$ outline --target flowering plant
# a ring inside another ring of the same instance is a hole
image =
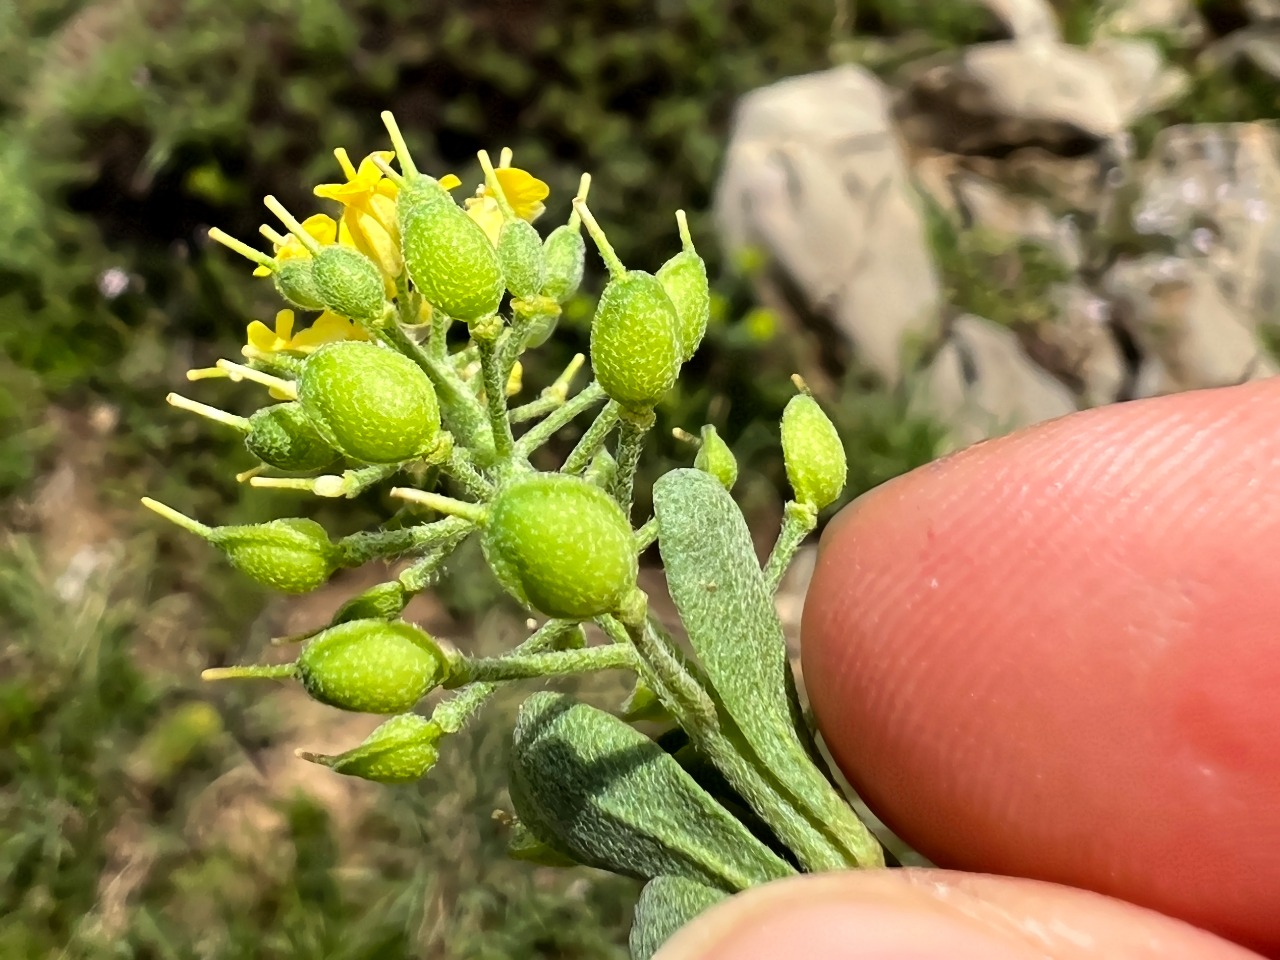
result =
[[[845,452],[830,421],[800,381],[781,423],[783,454],[794,495],[763,570],[732,494],[738,466],[713,427],[703,427],[693,468],[671,470],[653,485],[654,516],[632,525],[635,472],[655,410],[703,339],[711,307],[707,276],[681,211],[676,214],[681,248],[654,274],[625,268],[586,205],[590,178],[584,174],[570,220],[543,238],[534,225],[548,188],[502,153],[497,166],[481,151],[484,184],[461,205],[452,197],[458,177],[434,178],[416,169],[393,117],[383,114],[394,150],[371,153],[357,166],[337,150],[347,182],[316,187],[317,196],[342,205],[337,218],[320,213],[300,221],[271,196],[264,201],[286,232],[263,226],[271,255],[215,230],[210,236],[252,260],[288,303],[272,328],[251,323],[241,359],[190,372],[191,379],[219,376],[266,387],[276,400],[244,419],[172,393],[168,402],[240,431],[259,466],[241,476],[253,485],[345,498],[388,482],[408,522],[333,540],[317,522],[296,517],[240,526],[208,526],[147,498],[145,505],[217,547],[246,576],[288,594],[313,591],[339,570],[378,558],[411,557],[403,573],[348,600],[289,664],[215,667],[206,678],[296,678],[312,697],[334,707],[389,716],[364,742],[338,755],[299,754],[338,773],[389,783],[414,782],[429,773],[446,741],[490,698],[499,684],[602,670],[625,670],[636,676],[631,695],[614,713],[545,691],[526,699],[515,724],[510,775],[512,856],[543,863],[588,865],[645,880],[630,941],[634,957],[645,958],[690,917],[736,891],[798,872],[883,865],[882,848],[832,784],[798,701],[772,596],[795,552],[846,482]],[[478,535],[488,567],[508,593],[542,621],[529,638],[503,656],[477,659],[449,650],[401,616],[410,598],[431,584],[454,548]],[[546,341],[585,271],[584,226],[610,273],[591,324],[591,383],[570,391],[587,358],[580,355],[537,398],[513,407],[508,399],[522,387],[520,355]],[[688,646],[681,646],[653,615],[637,582],[639,557],[656,544]],[[530,457],[568,424],[594,410],[594,418],[557,471],[534,470]],[[458,691],[426,715],[416,710],[426,695],[440,687]],[[670,732],[655,741],[632,725],[639,719],[664,721]],[[295,333],[295,310],[318,315]],[[594,624],[605,641],[589,645],[584,627]]]

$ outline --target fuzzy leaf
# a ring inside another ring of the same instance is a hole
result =
[[[666,474],[653,485],[654,508],[659,528],[659,544],[672,599],[677,606],[691,644],[720,702],[765,767],[798,801],[812,823],[871,859],[878,856],[877,845],[813,761],[806,746],[807,735],[797,730],[792,685],[784,635],[764,575],[760,568],[745,519],[730,495],[714,477],[695,469],[679,469]]]
[[[765,847],[707,793],[656,743],[614,716],[561,694],[537,693],[522,704],[514,731],[510,790],[519,818],[535,837],[580,863],[643,879],[664,875],[681,876],[730,892],[793,874],[794,870]]]
[[[661,876],[649,882],[643,889],[637,904],[629,941],[631,960],[650,960],[671,936],[696,916],[727,898],[723,891],[683,877]]]

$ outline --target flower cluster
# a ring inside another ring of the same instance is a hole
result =
[[[254,525],[208,526],[147,498],[145,505],[212,544],[244,575],[286,594],[313,591],[340,569],[382,558],[412,558],[399,576],[349,599],[326,625],[305,635],[294,663],[211,668],[205,677],[294,679],[323,704],[390,717],[365,742],[334,756],[299,754],[341,773],[389,783],[416,782],[436,763],[439,745],[483,705],[500,683],[608,669],[633,672],[636,686],[618,715],[544,693],[527,700],[514,732],[512,854],[545,862],[588,864],[647,879],[631,946],[641,958],[689,916],[728,893],[793,872],[882,863],[880,848],[819,768],[797,702],[771,597],[800,543],[844,487],[846,457],[835,429],[801,382],[780,424],[786,467],[794,490],[773,552],[762,569],[731,491],[738,472],[732,453],[710,425],[702,429],[693,466],[666,474],[653,488],[654,516],[634,525],[632,503],[637,464],[659,404],[703,339],[711,309],[707,274],[681,211],[676,216],[680,247],[655,274],[624,267],[586,203],[591,179],[584,174],[568,222],[541,236],[536,226],[548,188],[501,153],[496,167],[482,150],[483,184],[460,204],[454,175],[435,178],[418,170],[391,115],[384,114],[393,150],[372,152],[357,165],[335,151],[346,182],[318,185],[315,195],[339,208],[299,220],[271,196],[264,200],[283,228],[262,227],[269,254],[214,229],[210,236],[251,260],[288,303],[273,325],[250,323],[240,359],[190,373],[193,381],[216,375],[266,388],[275,401],[244,419],[173,393],[168,402],[241,432],[259,465],[242,475],[251,485],[348,498],[381,483],[404,504],[410,522],[334,539],[315,521],[290,517]],[[543,622],[525,642],[500,658],[471,658],[449,650],[401,616],[410,598],[433,582],[453,549],[478,535],[488,567],[510,596]],[[524,388],[519,356],[546,341],[585,273],[584,226],[609,273],[591,324],[591,383],[570,392],[587,358],[579,354],[553,383],[519,406],[508,402]],[[637,581],[639,557],[656,542],[694,659],[653,616]],[[595,415],[557,471],[535,470],[530,458],[553,437],[588,412]],[[683,736],[682,760],[629,725],[639,717],[660,718]],[[442,687],[459,691],[425,715],[417,711],[427,694]],[[731,811],[750,810],[773,840],[767,845]],[[697,777],[690,756],[720,772],[715,785]],[[587,624],[598,626],[609,643],[587,645]],[[315,316],[297,331],[298,312]]]

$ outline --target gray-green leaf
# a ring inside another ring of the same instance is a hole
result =
[[[799,806],[816,826],[838,840],[853,862],[866,866],[881,864],[879,845],[814,763],[795,725],[785,639],[743,515],[727,491],[712,476],[692,468],[669,472],[655,483],[652,496],[659,529],[659,544],[672,598],[678,609],[693,648],[725,710],[735,722],[765,768],[799,801]]]
[[[664,875],[680,876],[732,892],[795,873],[792,868],[763,845],[708,794],[656,743],[614,716],[561,694],[540,693],[530,696],[521,707],[514,730],[510,793],[520,819],[534,836],[580,863],[643,879]]]
[[[661,946],[682,927],[698,915],[726,899],[727,895],[722,891],[682,877],[662,876],[654,879],[644,886],[638,901],[629,940],[629,946],[632,960],[651,960]]]

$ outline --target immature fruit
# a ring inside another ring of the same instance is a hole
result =
[[[324,584],[339,565],[338,550],[320,525],[312,520],[300,518],[285,518],[254,525],[237,525],[211,528],[205,535],[209,542],[223,551],[232,565],[255,581],[270,588],[289,594],[307,593]]]
[[[400,581],[394,580],[377,584],[345,602],[334,614],[331,621],[334,625],[360,619],[394,619],[402,613],[410,597],[409,593]]]
[[[328,766],[336,772],[385,784],[408,784],[421,779],[435,764],[438,758],[437,743],[443,732],[436,724],[424,717],[410,713],[390,718],[378,727],[356,748],[334,756],[303,754],[303,758]]]
[[[284,471],[307,473],[320,470],[332,464],[339,456],[338,452],[325,441],[298,403],[291,402],[272,405],[261,409],[248,418],[249,430],[244,441],[248,451],[264,463]]]
[[[502,226],[497,246],[497,253],[507,288],[514,297],[528,299],[540,294],[545,276],[545,264],[541,238],[532,224],[520,219],[506,221]]]
[[[658,278],[642,271],[628,271],[609,281],[601,295],[591,330],[590,344],[592,363],[597,379],[610,398],[630,409],[651,409],[674,384],[681,362],[677,333],[678,319],[675,307]]]
[[[448,661],[436,643],[425,631],[402,621],[358,620],[331,627],[308,641],[295,665],[296,675],[312,698],[322,703],[350,711],[383,714],[405,713],[445,679],[448,673]]]
[[[545,278],[540,293],[563,305],[577,290],[584,274],[586,244],[579,227],[564,224],[552,231],[543,242],[543,253],[545,264]]]
[[[738,475],[738,464],[731,450],[712,425],[705,425],[701,432],[701,444],[695,457],[694,467],[714,476],[726,490],[731,490],[735,483]]]
[[[373,464],[392,464],[419,458],[433,449],[439,437],[440,415],[434,388],[419,367],[404,355],[365,341],[340,341],[321,346],[305,362],[297,381],[298,401],[327,443],[351,458]]]
[[[278,293],[293,306],[303,310],[323,310],[325,303],[315,282],[311,258],[295,258],[281,261],[272,273],[273,282]]]
[[[506,287],[497,251],[481,227],[459,207],[437,181],[423,175],[406,181],[397,198],[397,214],[406,269],[416,288],[433,307],[458,320],[473,321],[492,315],[497,311]]]
[[[638,563],[631,527],[620,507],[605,492],[584,479],[572,475],[540,473],[522,475],[506,482],[493,498],[481,543],[487,560],[501,584],[518,599],[548,616],[567,619],[587,619],[616,610],[635,587]]]
[[[710,292],[705,264],[701,257],[690,246],[666,262],[658,271],[657,277],[674,304],[678,320],[676,330],[681,362],[686,362],[692,357],[703,338],[710,319]]]
[[[836,428],[815,400],[806,394],[798,394],[785,407],[781,425],[781,436],[786,472],[798,502],[821,510],[836,500],[843,490],[847,475],[847,457]]]
[[[316,286],[325,307],[337,314],[356,320],[372,321],[381,317],[386,307],[385,287],[382,273],[372,260],[356,249],[338,245],[331,245],[322,248],[312,259],[312,272]]]

